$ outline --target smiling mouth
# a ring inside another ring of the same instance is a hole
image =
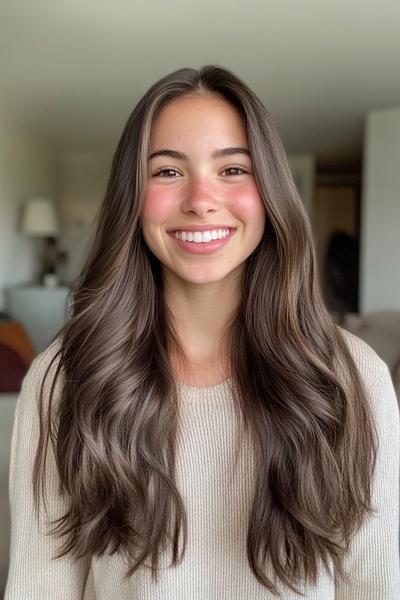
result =
[[[228,243],[235,233],[237,229],[228,228],[214,231],[214,240],[209,231],[202,232],[196,231],[189,232],[181,231],[170,231],[169,234],[178,245],[184,250],[190,253],[199,254],[208,254],[216,251],[224,247]]]
[[[202,231],[172,231],[171,233],[176,239],[181,240],[185,242],[200,243],[207,243],[223,239],[229,236],[233,230],[232,228],[223,228],[219,229],[215,229]]]

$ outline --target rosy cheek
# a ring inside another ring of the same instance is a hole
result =
[[[262,200],[257,187],[255,184],[236,186],[227,192],[227,204],[232,212],[240,217],[241,216],[249,218],[253,217],[257,217],[264,214],[265,210]]]
[[[149,223],[162,223],[168,216],[172,207],[173,199],[171,194],[166,193],[166,191],[160,188],[149,186],[146,191],[143,207],[143,218]]]

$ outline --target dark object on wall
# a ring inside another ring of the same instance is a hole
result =
[[[341,314],[358,311],[358,280],[359,258],[358,244],[355,239],[344,231],[336,231],[332,235],[327,247],[325,262],[325,267],[326,289],[328,294],[327,303],[329,309]]]

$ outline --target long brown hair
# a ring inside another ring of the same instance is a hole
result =
[[[124,552],[129,559],[128,578],[150,557],[152,577],[157,578],[159,555],[172,541],[172,565],[182,561],[187,541],[187,518],[184,504],[175,482],[175,453],[179,416],[178,394],[169,359],[172,349],[184,356],[164,299],[161,266],[142,239],[140,219],[147,176],[147,161],[152,124],[162,107],[180,95],[198,93],[215,94],[228,100],[238,110],[245,124],[254,173],[267,215],[263,239],[244,265],[240,306],[230,320],[226,340],[229,351],[235,410],[251,439],[257,466],[253,500],[247,533],[247,554],[249,565],[258,581],[276,595],[278,590],[265,573],[265,560],[269,558],[276,576],[295,592],[297,582],[315,583],[320,559],[327,569],[331,560],[338,576],[345,578],[342,562],[353,533],[357,531],[366,515],[371,512],[371,481],[376,459],[376,432],[365,389],[342,332],[327,310],[320,291],[310,223],[289,170],[286,154],[272,118],[256,95],[233,73],[219,66],[206,66],[200,69],[182,68],[162,78],[148,90],[131,113],[115,151],[107,189],[97,217],[94,238],[71,293],[69,318],[57,336],[60,346],[47,369],[43,382],[57,358],[54,382],[61,376],[57,403],[53,408],[54,384],[45,405],[42,383],[39,403],[41,431],[33,470],[35,509],[40,510],[40,492],[45,503],[45,459],[50,439],[60,478],[60,492],[68,498],[69,511],[53,522],[53,534],[66,538],[57,556]],[[180,534],[184,541],[179,554]]]

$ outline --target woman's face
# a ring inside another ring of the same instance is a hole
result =
[[[148,166],[148,176],[142,215],[142,230],[146,244],[161,263],[166,276],[173,275],[187,282],[202,284],[214,282],[239,274],[246,260],[258,245],[262,237],[265,223],[265,210],[256,184],[248,149],[246,132],[237,110],[224,99],[211,96],[191,95],[181,97],[172,101],[162,109],[153,125]],[[221,238],[228,230],[230,235]],[[175,238],[178,229],[180,239]]]

